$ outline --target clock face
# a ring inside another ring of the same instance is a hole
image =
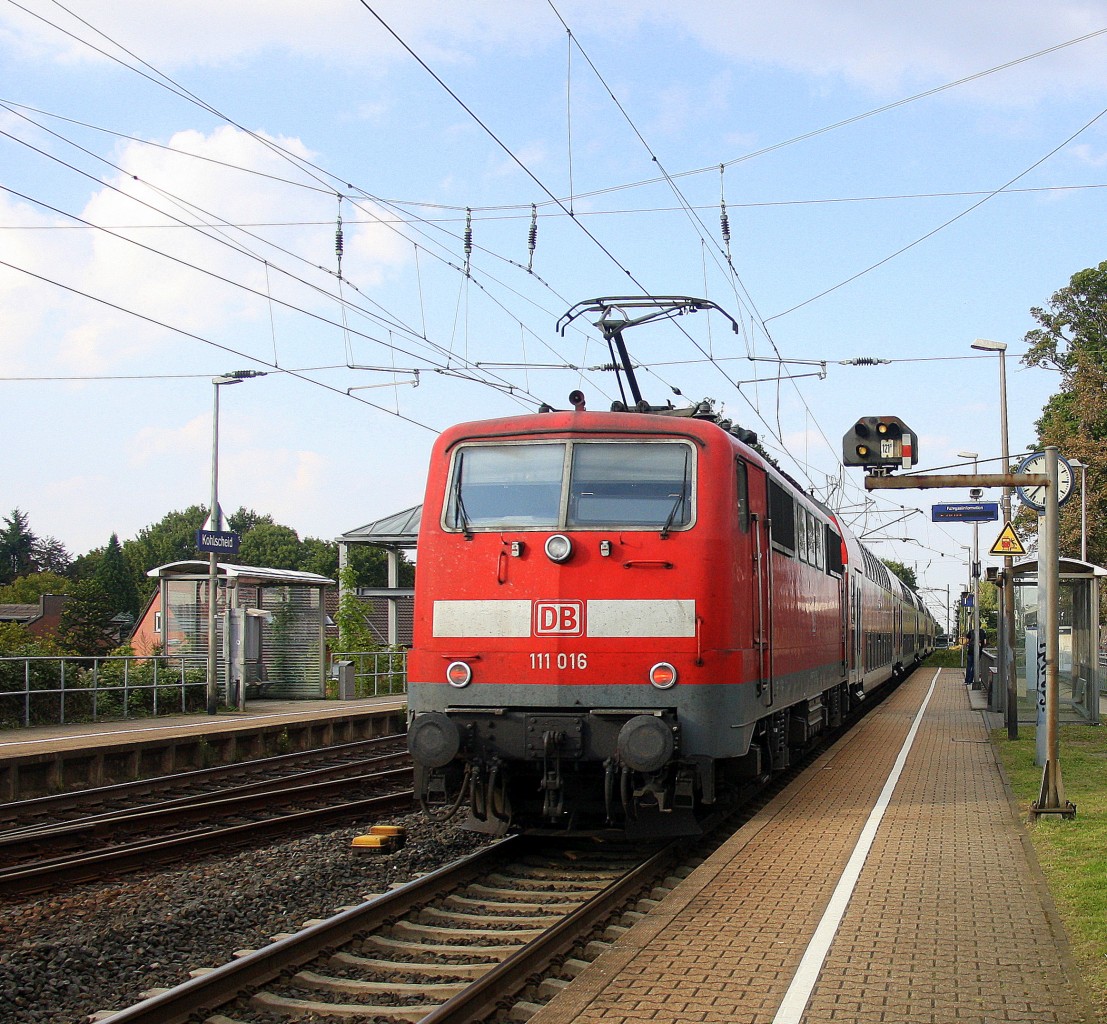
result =
[[[1057,461],[1058,489],[1058,504],[1063,503],[1070,495],[1073,485],[1073,472],[1069,462],[1059,455]],[[1040,512],[1045,510],[1047,488],[1043,486],[1017,487],[1017,492],[1024,503]],[[1046,475],[1046,454],[1042,451],[1026,457],[1018,468],[1018,472],[1034,475]]]

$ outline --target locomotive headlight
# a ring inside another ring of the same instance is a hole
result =
[[[544,547],[546,553],[550,560],[556,563],[564,563],[570,558],[573,549],[571,540],[566,536],[561,534],[555,534],[547,538]]]
[[[472,671],[469,665],[461,661],[454,661],[448,665],[446,672],[447,683],[456,688],[463,688],[471,682],[472,676]]]
[[[674,666],[669,663],[662,662],[654,665],[649,672],[650,683],[657,689],[666,690],[674,686],[678,680],[677,671]]]

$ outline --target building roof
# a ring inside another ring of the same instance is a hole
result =
[[[0,622],[13,622],[26,623],[38,617],[41,613],[40,604],[12,604],[0,604]]]
[[[217,573],[240,582],[263,584],[294,584],[319,586],[334,585],[335,581],[322,575],[303,571],[251,566],[217,562]],[[149,570],[146,575],[150,577],[203,577],[209,574],[209,562],[196,559],[174,562]]]
[[[409,549],[416,549],[422,509],[420,505],[393,514],[347,532],[336,538],[339,544],[362,543],[386,548]]]

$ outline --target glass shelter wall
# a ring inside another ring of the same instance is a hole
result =
[[[1058,692],[1058,711],[1061,722],[1098,723],[1100,686],[1098,658],[1098,588],[1095,574],[1061,574],[1059,581]],[[1015,577],[1015,657],[1019,721],[1030,724],[1037,720],[1039,687],[1044,685],[1045,639],[1039,628],[1039,591],[1036,573],[1024,573]]]

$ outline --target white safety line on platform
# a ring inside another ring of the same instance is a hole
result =
[[[889,776],[859,837],[852,854],[797,969],[796,973],[773,1020],[773,1024],[798,1024],[805,1010],[827,954],[843,917],[895,788],[899,780],[940,674],[938,670],[918,711]]]
[[[231,717],[225,715],[209,716],[193,722],[170,725],[166,724],[136,728],[55,735],[40,738],[0,741],[0,748],[12,746],[27,746],[38,744],[56,743],[59,739],[74,740],[116,736],[127,736],[143,733],[182,729],[211,730],[213,726],[263,722],[270,719],[293,718],[303,718],[304,711],[262,712]],[[357,709],[370,710],[400,710],[405,704],[401,701],[381,704],[353,704],[342,707],[340,711],[344,713]]]

